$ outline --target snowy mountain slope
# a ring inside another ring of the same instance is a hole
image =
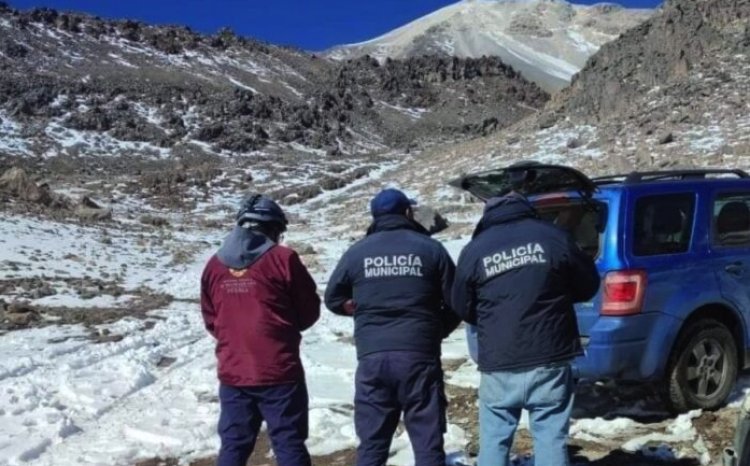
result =
[[[72,79],[48,87],[53,90],[68,89],[87,97],[71,107],[32,92],[40,81],[7,80],[0,119],[0,173],[14,165],[25,167],[35,182],[48,181],[54,191],[76,198],[86,195],[114,212],[111,220],[92,222],[57,217],[54,209],[30,205],[14,193],[0,192],[0,355],[0,466],[137,465],[184,464],[198,457],[207,466],[219,443],[215,431],[218,410],[213,342],[202,327],[196,299],[200,269],[225,235],[238,199],[249,190],[268,192],[282,201],[290,214],[289,243],[300,251],[322,289],[342,250],[362,235],[368,221],[368,199],[383,186],[400,186],[423,204],[432,204],[453,224],[440,238],[454,256],[468,239],[482,207],[445,183],[463,172],[531,159],[575,165],[590,174],[690,165],[750,168],[750,39],[704,60],[693,50],[690,68],[676,67],[678,78],[653,81],[655,74],[646,73],[637,88],[636,110],[612,112],[608,121],[579,121],[568,108],[549,119],[549,112],[468,142],[434,145],[423,152],[407,154],[372,145],[373,154],[328,156],[303,138],[286,143],[283,157],[270,154],[278,140],[244,157],[187,157],[174,147],[154,146],[165,154],[155,161],[140,146],[130,146],[128,157],[118,157],[116,130],[49,128],[49,121],[95,103],[111,116],[122,99],[147,123],[166,108],[148,82],[111,99],[106,79],[94,94],[85,82]],[[737,400],[750,390],[750,379],[743,377],[729,407],[713,413],[694,412],[672,418],[648,393],[621,391],[598,385],[580,387],[571,433],[576,466],[714,465],[732,434]],[[328,459],[329,452],[344,458],[356,443],[351,414],[354,360],[351,320],[324,312],[321,321],[304,335],[303,352],[311,393],[311,447],[317,466],[351,466],[351,461]],[[477,441],[476,368],[468,359],[460,330],[443,347],[450,410],[447,448],[453,460],[464,460]],[[463,76],[499,69],[490,62],[477,62],[458,73],[445,62],[414,59],[381,71],[393,88],[373,101],[373,111],[386,112],[406,123],[427,125],[439,105],[427,106],[434,94],[413,92],[400,77],[417,70],[430,81],[457,73]],[[584,83],[611,81],[635,75],[642,43],[635,37],[588,71]],[[34,157],[39,127],[85,153],[110,154],[110,158],[62,156]],[[699,3],[711,10],[710,24],[718,17],[734,18],[747,39],[747,13],[721,6],[749,5],[748,0],[712,0]],[[205,108],[175,107],[192,132],[206,115],[221,118],[223,107],[208,99]],[[338,75],[342,86],[368,79],[377,67],[363,58]],[[521,424],[515,448],[521,466],[530,466],[531,440],[525,423]],[[413,465],[405,433],[395,440],[390,465]],[[367,136],[371,130],[363,118],[348,121],[347,131]],[[47,27],[34,29],[33,37],[13,35],[11,40],[46,41]],[[605,88],[594,87],[578,105],[582,110]],[[165,39],[140,32],[150,50]],[[690,18],[692,0],[673,0]],[[657,41],[669,30],[662,21],[655,23]],[[168,303],[143,304],[152,294],[165,297]],[[609,63],[621,63],[610,78],[602,71]],[[305,158],[287,157],[289,147],[299,147]],[[38,63],[55,61],[54,47]],[[470,112],[480,103],[468,101],[461,111]],[[273,464],[266,449],[259,464]],[[673,69],[672,60],[651,66]],[[258,90],[264,83],[239,81]],[[670,28],[683,27],[674,16]],[[15,49],[0,42],[2,53]],[[95,111],[92,122],[106,121]],[[649,44],[648,50],[658,55],[660,48]],[[404,101],[388,97],[407,93]],[[198,141],[203,148],[219,143]],[[29,24],[49,24],[42,18]],[[15,15],[6,24],[18,25]],[[59,17],[53,23],[72,23]]]
[[[412,22],[380,37],[365,42],[337,47],[327,52],[327,56],[341,60],[368,54],[380,60],[433,54],[466,57],[497,56],[548,91],[556,91],[568,85],[573,75],[582,68],[586,61],[600,46],[649,17],[651,10],[626,9],[612,4],[602,4],[590,6],[574,5],[562,0],[463,0]]]
[[[75,281],[88,276],[120,279],[125,293],[135,293],[140,286],[173,296],[174,301],[142,317],[130,316],[106,325],[56,325],[53,319],[40,327],[0,332],[0,349],[6,357],[0,365],[0,465],[97,466],[127,466],[156,455],[192,459],[213,455],[218,446],[215,428],[218,413],[213,342],[204,330],[197,305],[199,276],[203,266],[226,233],[226,228],[196,228],[196,219],[217,217],[225,226],[230,217],[223,207],[233,208],[242,196],[242,191],[228,192],[216,184],[206,202],[187,214],[168,214],[168,209],[158,211],[174,224],[166,230],[133,230],[127,214],[145,210],[147,206],[133,198],[117,203],[115,224],[84,226],[18,215],[4,215],[0,220],[0,286],[0,300],[12,302],[22,297],[20,280],[33,276],[63,275]],[[313,455],[326,455],[353,447],[356,443],[352,422],[353,377],[356,359],[351,341],[352,321],[323,311],[321,321],[304,335],[303,354],[311,397],[311,433],[309,445]],[[349,241],[331,238],[332,230],[346,225],[335,222],[341,215],[334,202],[324,209],[301,204],[288,209],[293,222],[288,235],[288,242],[314,245],[318,253],[304,256],[321,287]],[[92,298],[72,295],[65,299],[68,312],[99,313],[101,309],[89,306]],[[360,190],[379,180],[385,169],[329,195],[359,195]],[[450,426],[447,447],[458,460],[465,441],[462,429]],[[394,465],[410,464],[409,442],[402,435],[394,444]],[[180,264],[169,263],[172,247],[197,246],[187,262]],[[445,345],[445,357],[462,357],[463,339],[458,333]],[[122,337],[99,343],[90,339],[91,330]],[[36,258],[43,257],[58,264],[46,272]],[[49,298],[32,300],[30,305],[43,310]],[[50,279],[56,295],[69,293],[55,284],[57,277]],[[0,301],[0,322],[4,316],[4,303]],[[75,236],[76,241],[60,241]],[[123,262],[130,265],[120,272]],[[20,264],[17,271],[10,264]]]
[[[61,154],[73,156],[123,155],[162,158],[172,155],[208,156],[250,154],[265,150],[276,153],[358,154],[443,139],[454,139],[486,131],[485,120],[495,129],[516,121],[546,103],[547,95],[496,58],[454,61],[443,58],[405,60],[382,66],[365,59],[340,64],[299,51],[243,38],[225,30],[213,35],[201,35],[182,27],[149,25],[132,21],[107,21],[85,15],[44,9],[17,11],[0,4],[0,154],[52,157]]]
[[[173,223],[165,229],[132,231],[127,214],[147,208],[133,198],[118,204],[114,223],[86,226],[9,214],[0,218],[3,243],[0,265],[6,282],[34,274],[47,280],[65,270],[73,280],[118,269],[122,262],[131,264],[123,273],[125,292],[134,292],[139,283],[175,297],[173,302],[140,317],[130,316],[106,325],[48,325],[40,328],[16,329],[0,335],[0,350],[6,356],[0,365],[0,466],[133,465],[157,456],[181,459],[185,462],[214,455],[218,444],[215,425],[218,414],[213,343],[202,327],[197,301],[199,276],[203,265],[224,235],[241,192],[230,193],[216,183],[203,204],[184,214],[159,209]],[[572,427],[573,444],[580,448],[575,465],[643,466],[668,464],[677,458],[698,459],[702,465],[716,458],[704,444],[710,443],[714,451],[725,440],[710,419],[733,419],[734,407],[717,414],[695,412],[672,419],[639,394],[614,396],[582,390]],[[469,157],[427,154],[407,159],[347,186],[289,208],[291,220],[288,242],[303,252],[310,245],[314,251],[303,254],[321,289],[345,248],[362,235],[368,219],[367,202],[372,193],[385,186],[400,185],[412,194],[446,208],[450,221],[476,221],[481,209],[438,181],[452,176],[456,159],[469,166]],[[352,320],[323,311],[321,321],[303,336],[303,356],[311,394],[310,452],[319,457],[352,449],[356,445],[351,404],[356,359],[352,342]],[[443,347],[450,406],[466,403],[466,409],[450,415],[446,446],[453,465],[472,464],[465,452],[470,438],[476,439],[476,367],[468,361],[462,332],[455,332]],[[413,465],[408,439],[403,433],[394,441],[389,466]],[[455,257],[469,237],[454,229],[439,237]],[[177,266],[166,260],[172,248],[190,245],[199,245],[186,263]],[[69,311],[98,312],[87,308],[87,297],[69,298]],[[528,424],[522,421],[519,431],[521,456],[528,451]],[[122,337],[99,343],[90,340],[90,330]],[[196,227],[204,217],[221,221],[218,227]],[[51,271],[38,261],[39,256],[55,261],[57,270]],[[0,299],[12,300],[19,287],[9,287]],[[352,463],[315,461],[318,466],[351,466]],[[77,242],[52,241],[76,235]],[[17,272],[9,269],[9,260],[20,265]],[[747,389],[749,380],[743,380],[741,390]]]

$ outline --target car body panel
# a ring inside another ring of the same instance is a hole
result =
[[[740,321],[744,352],[750,354],[750,337],[747,324],[750,320],[750,247],[721,248],[712,245],[714,199],[722,193],[750,192],[750,179],[709,178],[692,177],[678,181],[673,180],[630,182],[614,182],[600,185],[590,192],[570,191],[557,194],[572,198],[584,196],[607,205],[606,227],[602,233],[600,251],[596,264],[603,278],[609,271],[644,270],[648,274],[642,313],[633,316],[615,317],[599,315],[603,300],[601,291],[589,302],[577,304],[576,309],[579,330],[585,342],[585,355],[576,359],[574,365],[579,377],[591,379],[612,379],[624,381],[655,381],[663,378],[673,349],[684,323],[695,312],[702,309],[720,307],[730,310]],[[689,246],[686,252],[646,256],[634,255],[634,230],[637,202],[641,197],[682,194],[694,196],[695,201]],[[467,333],[472,355],[476,356],[476,335],[470,327]],[[529,195],[532,204],[553,194],[545,192],[539,195]]]

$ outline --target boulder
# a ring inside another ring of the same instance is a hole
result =
[[[112,220],[112,209],[94,208],[80,206],[75,209],[74,213],[76,217],[85,222],[94,222]]]
[[[414,206],[414,220],[422,226],[432,235],[441,232],[448,228],[449,224],[447,220],[436,210],[428,206],[421,206]]]
[[[672,143],[675,139],[672,131],[661,136],[658,140],[658,144],[662,145]]]
[[[553,113],[548,113],[541,116],[537,121],[539,129],[548,129],[553,127],[557,124],[558,116]]]
[[[0,177],[0,190],[20,200],[45,205],[49,205],[53,204],[55,200],[47,184],[38,185],[31,180],[23,169],[15,167],[8,170]]]
[[[4,320],[15,327],[27,327],[41,318],[39,312],[28,304],[23,302],[14,302],[8,306],[3,315]]]

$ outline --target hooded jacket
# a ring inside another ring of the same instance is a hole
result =
[[[443,246],[429,236],[424,228],[402,215],[384,215],[376,218],[364,238],[350,248],[341,259],[330,279],[325,294],[326,306],[335,314],[348,315],[343,306],[351,298],[355,304],[355,342],[359,358],[374,353],[385,351],[411,351],[425,353],[439,357],[441,341],[456,328],[460,321],[450,309],[450,292],[455,271],[454,263]]]
[[[312,326],[319,318],[320,302],[314,281],[296,253],[290,249],[277,245],[264,235],[238,226],[227,238],[217,254],[210,259],[203,272],[201,283],[201,307],[206,328],[217,340],[218,377],[222,383],[233,386],[266,386],[300,381],[305,377],[299,353],[302,331]]]
[[[568,361],[582,353],[576,317],[573,304],[591,299],[598,290],[600,278],[593,260],[582,252],[567,232],[538,218],[532,205],[522,196],[511,195],[490,200],[469,244],[464,249],[459,260],[452,296],[452,308],[467,322],[477,326],[479,349],[479,369],[484,372],[531,368],[550,363]]]

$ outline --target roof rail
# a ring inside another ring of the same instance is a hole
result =
[[[629,175],[621,174],[614,175],[609,175],[590,178],[594,183],[598,185],[602,184],[619,183],[623,182],[627,177]]]
[[[709,175],[732,175],[738,178],[750,178],[748,173],[739,169],[684,169],[680,170],[673,170],[634,172],[627,174],[608,175],[591,179],[596,184],[607,184],[616,183],[635,184],[645,182],[664,180],[683,180],[704,179]]]

